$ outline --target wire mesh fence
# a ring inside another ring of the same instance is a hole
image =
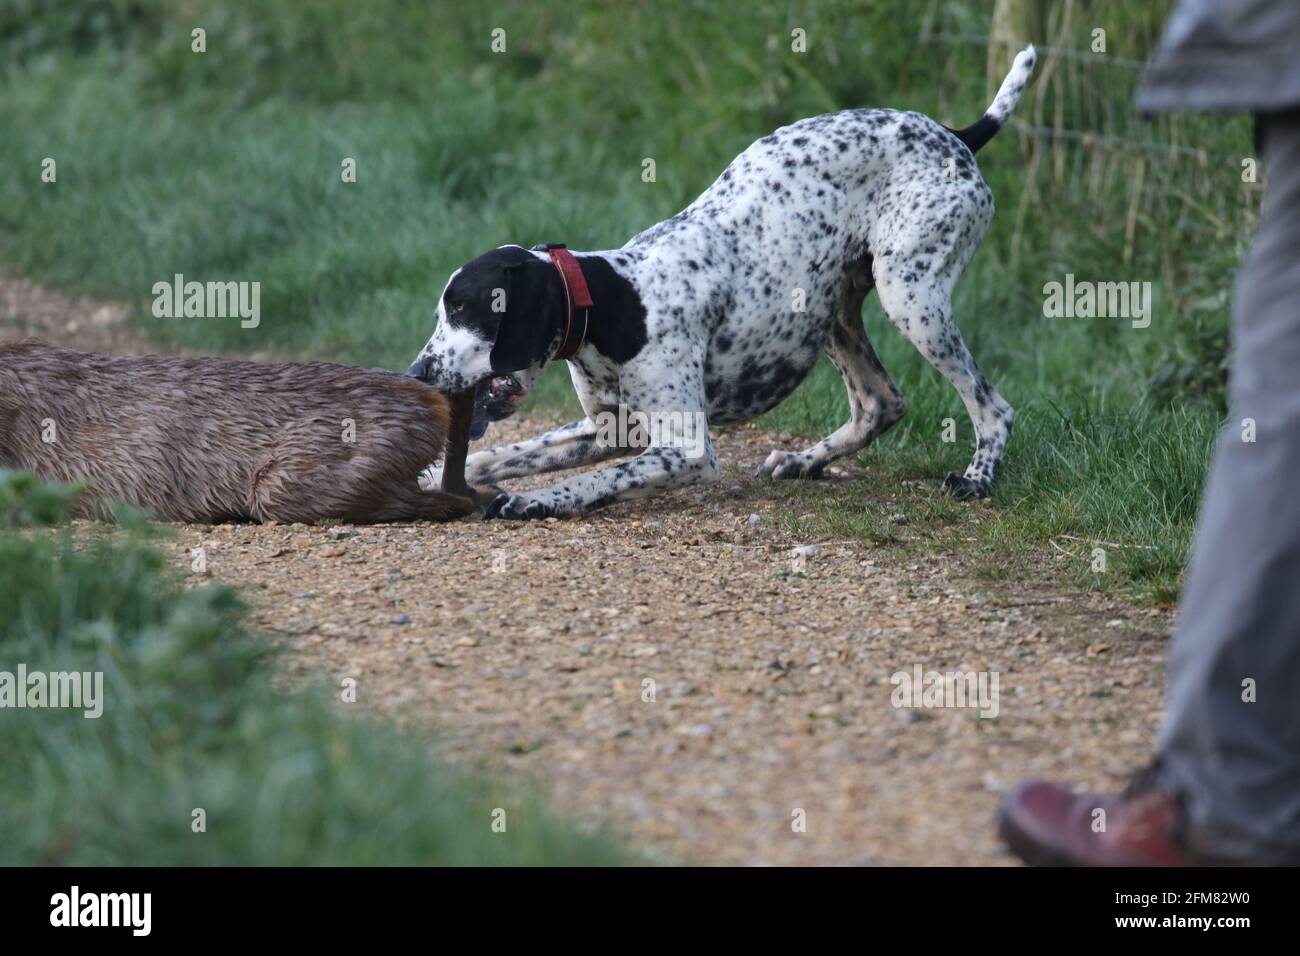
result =
[[[1071,21],[1072,2],[1061,6],[1048,42],[1035,45],[1041,57],[1031,89],[1010,124],[1020,137],[1026,168],[1012,244],[1013,256],[1019,252],[1025,217],[1063,190],[1096,205],[1108,228],[1123,228],[1123,261],[1130,261],[1144,222],[1175,223],[1219,237],[1251,231],[1264,185],[1256,159],[1250,152],[1233,152],[1220,147],[1225,139],[1248,142],[1248,136],[1222,136],[1223,120],[1169,116],[1140,116],[1133,103],[1145,61],[1070,45],[1085,26]],[[919,41],[933,47],[1021,48],[1023,42],[979,33],[924,33]],[[1112,221],[1122,195],[1122,224]]]

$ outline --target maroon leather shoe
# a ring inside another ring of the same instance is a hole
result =
[[[999,815],[998,832],[1015,854],[1033,866],[1211,866],[1229,863],[1194,851],[1188,848],[1178,798],[1157,789],[1133,789],[1122,795],[1076,794],[1056,784],[1035,781],[1021,785],[1006,798]]]

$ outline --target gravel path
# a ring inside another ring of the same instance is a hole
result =
[[[756,493],[749,471],[781,439],[742,427],[717,440],[725,476],[713,486],[608,509],[588,518],[518,524],[470,520],[450,525],[322,526],[183,526],[166,546],[184,568],[194,547],[205,548],[209,578],[239,586],[254,608],[254,622],[286,647],[289,672],[355,678],[359,704],[437,728],[452,759],[491,769],[504,787],[538,783],[562,813],[617,830],[664,860],[749,864],[991,864],[1011,862],[993,835],[992,817],[1003,791],[1025,776],[1060,776],[1086,785],[1115,787],[1148,756],[1158,718],[1168,615],[1040,586],[975,583],[961,554],[937,553],[918,560],[873,543],[795,540],[782,531],[782,511],[799,505],[780,483]],[[928,671],[998,671],[998,716],[982,720],[974,709],[895,709],[890,676],[919,666]],[[3,327],[25,320],[30,331],[73,344],[88,336],[60,334],[61,316],[91,307],[0,279]],[[493,426],[494,442],[535,431],[548,422],[518,420]],[[118,331],[84,347],[126,347]]]

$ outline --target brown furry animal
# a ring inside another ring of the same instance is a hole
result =
[[[76,507],[79,516],[110,517],[109,501],[125,501],[163,520],[210,522],[225,520],[312,522],[329,517],[358,522],[452,519],[469,514],[474,506],[467,498],[418,488],[417,474],[442,455],[449,421],[448,401],[433,388],[402,374],[322,363],[290,363],[158,356],[110,357],[29,341],[0,345],[0,465],[29,471],[47,480],[84,482],[88,488]]]

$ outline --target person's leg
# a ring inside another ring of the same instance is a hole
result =
[[[1238,278],[1233,302],[1234,346],[1228,418],[1210,473],[1169,659],[1167,717],[1161,733],[1161,781],[1182,796],[1187,825],[1217,853],[1253,858],[1279,855],[1300,860],[1300,572],[1300,113],[1259,119],[1269,180],[1258,234]]]
[[[1300,113],[1260,119],[1270,179],[1259,232],[1238,278],[1233,306],[1234,346],[1229,423],[1220,439],[1208,481],[1168,667],[1168,699],[1157,764],[1122,795],[1077,793],[1057,784],[1034,781],[1019,785],[1003,802],[998,831],[1017,854],[1030,863],[1080,865],[1179,865],[1222,862],[1300,863],[1300,550]]]

